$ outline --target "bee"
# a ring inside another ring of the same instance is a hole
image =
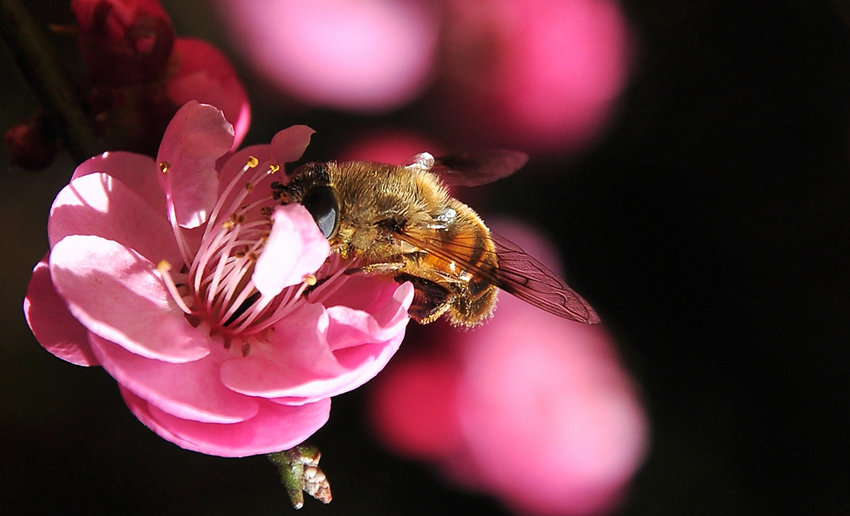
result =
[[[449,195],[447,185],[473,186],[487,183],[511,174],[527,162],[527,155],[516,151],[490,150],[436,159],[429,153],[416,154],[400,166],[362,161],[306,163],[293,171],[287,184],[273,184],[274,196],[284,204],[299,203],[306,207],[335,252],[344,260],[356,261],[357,265],[347,272],[391,275],[398,283],[411,282],[414,288],[414,297],[408,314],[421,325],[432,322],[445,315],[454,326],[473,327],[491,316],[499,288],[556,316],[584,323],[598,323],[599,318],[591,306],[552,272],[512,242],[490,231],[473,209]]]

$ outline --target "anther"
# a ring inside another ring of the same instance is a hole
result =
[[[276,173],[279,171],[280,167],[278,164],[271,164],[269,167],[269,173],[272,174]]]
[[[250,351],[251,347],[249,343],[245,342],[244,342],[241,347],[241,352],[243,357],[247,357]]]
[[[247,165],[249,168],[253,168],[257,166],[259,162],[257,158],[253,156],[249,156],[248,160],[247,161]]]
[[[159,163],[159,168],[162,173],[166,173],[168,172],[170,168],[170,164],[168,162],[164,161]]]

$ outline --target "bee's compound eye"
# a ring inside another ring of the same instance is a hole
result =
[[[332,187],[325,185],[318,185],[310,188],[302,198],[301,203],[310,213],[324,236],[330,239],[336,232],[339,221],[339,205],[337,197]]]

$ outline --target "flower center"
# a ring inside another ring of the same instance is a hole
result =
[[[257,338],[262,339],[265,333],[305,301],[304,291],[310,289],[310,302],[316,302],[338,288],[345,279],[343,264],[337,259],[328,260],[318,273],[323,279],[318,283],[316,276],[307,276],[301,284],[286,288],[275,296],[262,295],[255,286],[252,277],[256,264],[271,231],[273,207],[276,203],[269,186],[267,195],[253,195],[259,185],[279,171],[279,165],[269,162],[262,165],[252,155],[222,192],[204,227],[186,231],[172,222],[176,236],[188,265],[178,272],[170,272],[170,265],[162,262],[158,268],[174,299],[192,322],[209,324],[212,333],[224,337],[224,346],[230,349],[232,342],[239,342],[239,350],[244,356],[250,351],[250,341]],[[189,243],[201,229],[203,233],[196,252],[190,251],[195,246]],[[160,163],[160,170],[167,174],[169,167],[168,163]]]

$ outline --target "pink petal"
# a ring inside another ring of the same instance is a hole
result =
[[[48,225],[48,234],[52,245],[69,235],[94,235],[117,242],[139,253],[154,264],[164,259],[176,267],[182,263],[182,257],[176,245],[172,231],[164,212],[156,212],[150,205],[119,181],[103,173],[93,173],[74,180],[59,193],[54,201]]]
[[[178,110],[166,129],[157,157],[157,163],[168,163],[168,172],[159,176],[168,199],[172,201],[177,223],[186,228],[194,228],[204,223],[214,206],[218,195],[218,173],[215,167],[216,160],[231,148],[234,136],[233,129],[224,117],[221,111],[212,106],[190,101]]]
[[[371,313],[386,306],[389,300],[396,295],[399,284],[392,279],[382,276],[372,276],[364,274],[348,275],[345,284],[323,302],[324,306],[342,306]]]
[[[72,181],[89,174],[98,173],[105,173],[123,183],[127,188],[146,201],[157,213],[166,214],[165,196],[158,179],[159,169],[153,160],[148,156],[128,152],[118,151],[114,152],[110,151],[88,159],[78,166],[71,178]]]
[[[281,165],[299,160],[303,154],[310,141],[311,136],[315,131],[309,127],[304,125],[295,125],[279,131],[273,138],[271,144],[273,154],[277,159],[277,163]]]
[[[328,340],[335,352],[367,342],[379,342],[391,339],[400,333],[403,334],[409,321],[408,310],[413,298],[413,286],[410,282],[400,285],[393,282],[384,284],[382,295],[370,306],[362,310],[349,306],[333,306],[326,308],[331,322],[328,333]],[[367,278],[374,282],[380,282],[382,278]],[[338,358],[342,359],[342,355],[337,353]]]
[[[329,320],[322,305],[308,305],[300,307],[275,327],[273,335],[274,341],[268,345],[252,347],[250,355],[226,361],[221,368],[221,380],[228,388],[244,394],[272,398],[301,396],[299,388],[319,378],[331,379],[344,372],[330,351],[327,343],[326,336]]]
[[[95,236],[71,235],[55,244],[50,254],[50,272],[58,292],[67,301],[69,310],[89,331],[122,346],[131,352],[147,357],[177,363],[197,360],[210,353],[208,337],[190,325],[157,274],[154,264],[134,251],[115,242]]]
[[[190,38],[179,38],[175,41],[172,59],[176,61],[176,67],[167,80],[166,89],[168,96],[174,104],[179,106],[191,100],[215,106],[223,112],[226,119],[233,125],[235,134],[231,149],[235,149],[241,142],[248,130],[251,116],[247,93],[228,59],[214,46],[204,41]]]
[[[277,452],[291,448],[301,443],[322,427],[329,417],[330,399],[324,399],[315,403],[299,406],[280,405],[264,400],[259,403],[259,410],[256,416],[247,421],[231,424],[202,423],[180,419],[165,413],[136,396],[122,387],[121,392],[130,410],[147,426],[162,437],[186,449],[208,454],[229,457],[239,457]]]
[[[300,309],[275,327],[274,340],[271,344],[252,351],[249,356],[228,361],[222,365],[222,381],[230,388],[241,393],[272,398],[292,398],[291,403],[297,404],[347,392],[361,385],[376,375],[396,352],[401,343],[408,318],[407,309],[412,298],[412,285],[407,284],[397,287],[395,292],[377,312],[378,318],[370,314],[342,307],[331,307],[326,312],[316,305],[308,305]]]
[[[257,261],[252,278],[256,287],[263,295],[274,296],[278,294],[286,287],[301,283],[306,275],[315,273],[324,262],[330,252],[330,246],[306,208],[298,204],[291,204],[277,207],[272,215],[273,225],[265,246]]]
[[[73,364],[84,366],[99,365],[87,341],[87,331],[70,313],[64,300],[58,295],[51,280],[47,255],[34,268],[24,303],[24,311],[27,322],[36,338],[43,347],[56,356]]]
[[[106,370],[126,389],[165,412],[182,419],[208,423],[234,423],[251,419],[259,411],[256,399],[238,394],[225,387],[219,379],[219,367],[221,360],[215,360],[211,354],[199,360],[178,364],[149,359],[127,351],[122,347],[91,334],[90,339],[93,350]]]

